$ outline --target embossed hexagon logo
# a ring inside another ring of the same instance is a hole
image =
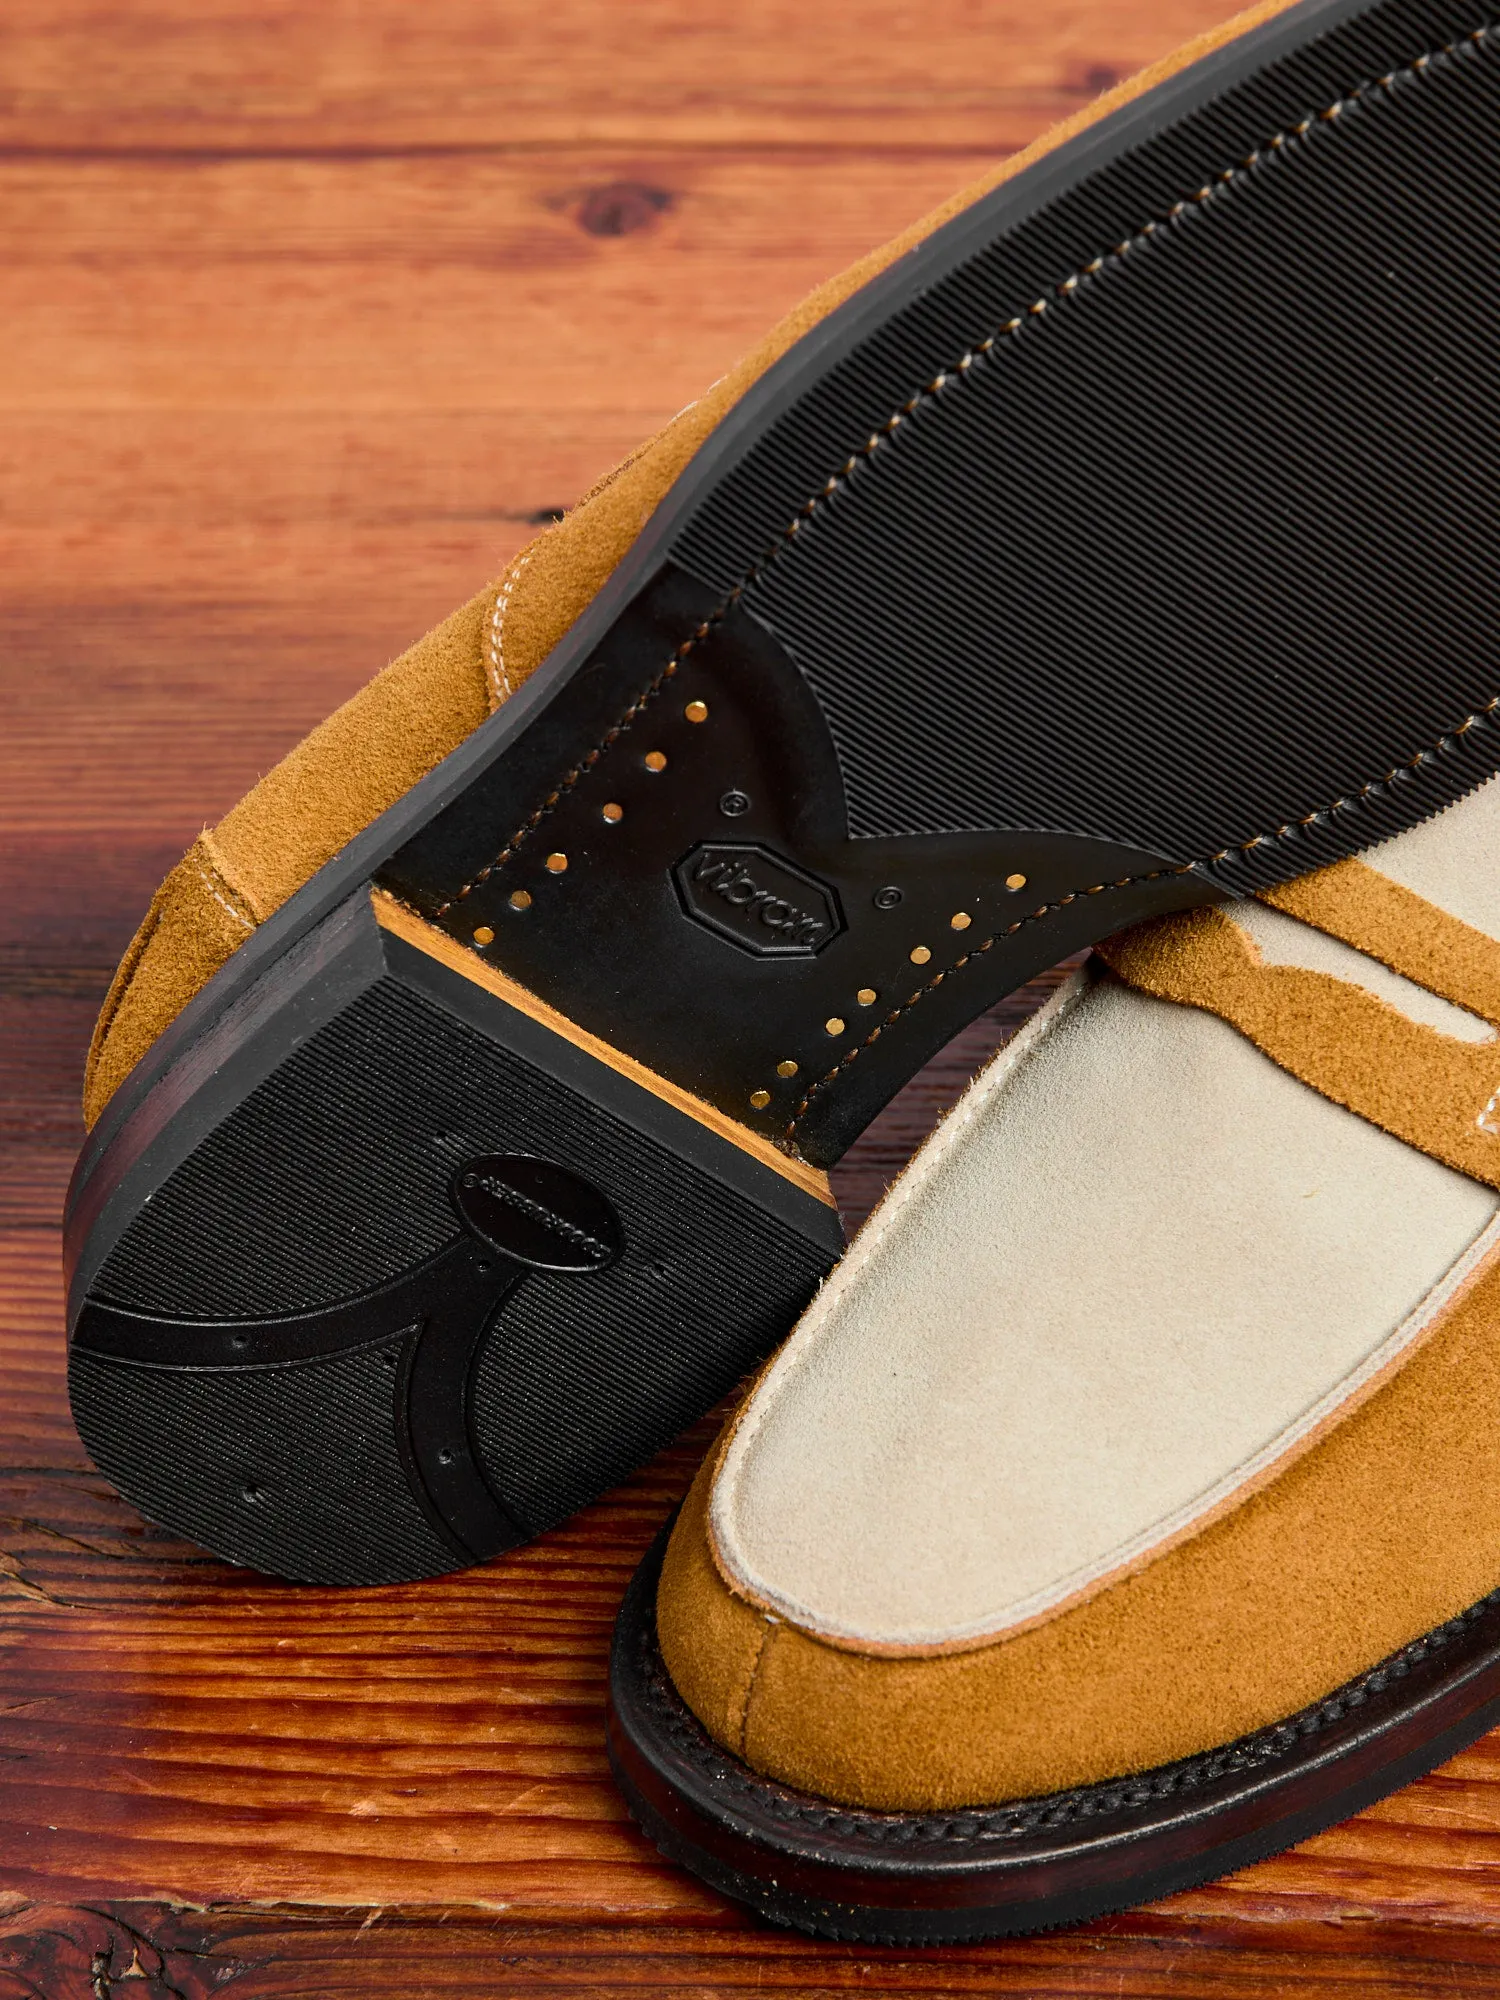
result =
[[[683,909],[691,919],[757,957],[786,959],[812,957],[845,927],[834,890],[775,853],[759,845],[739,843],[706,843],[693,848],[676,866],[672,875]]]

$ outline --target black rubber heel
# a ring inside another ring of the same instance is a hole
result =
[[[665,1092],[416,943],[423,928],[366,892],[335,913],[204,1039],[175,1113],[115,1150],[116,1173],[94,1200],[135,1213],[96,1269],[85,1268],[70,1360],[74,1420],[99,1467],[147,1513],[226,1558],[301,1581],[391,1583],[462,1567],[529,1538],[616,1481],[722,1394],[780,1338],[843,1243],[835,1212],[810,1171],[758,1156]]]

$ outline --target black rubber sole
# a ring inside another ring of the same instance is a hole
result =
[[[70,1382],[75,1419],[94,1460],[148,1513],[230,1559],[304,1581],[370,1584],[436,1574],[485,1558],[538,1533],[620,1478],[725,1393],[780,1335],[841,1245],[836,1211],[701,1122],[381,923],[369,894],[355,896],[306,939],[194,1051],[203,1076],[190,1101],[211,1128],[172,1172],[150,1162],[155,1187],[113,1249],[72,1331]]]
[[[1106,1782],[1035,1798],[937,1813],[865,1811],[794,1790],[761,1777],[713,1741],[680,1699],[662,1661],[656,1636],[655,1595],[668,1534],[665,1530],[632,1581],[616,1625],[610,1678],[609,1749],[612,1769],[634,1817],[665,1856],[773,1922],[823,1936],[866,1943],[914,1946],[980,1940],[1072,1925],[1226,1875],[1312,1836],[1442,1763],[1500,1721],[1500,1591],[1285,1721],[1195,1757]]]
[[[1500,768],[1500,622],[1485,562],[1500,538],[1500,341],[1494,338],[1500,247],[1500,33],[1470,0],[1314,0],[1234,43],[1089,130],[957,218],[809,334],[719,426],[568,640],[500,712],[251,936],[118,1092],[79,1163],[69,1207],[75,1415],[101,1466],[152,1515],[243,1561],[317,1580],[396,1580],[481,1555],[561,1517],[645,1454],[784,1332],[839,1247],[828,1210],[766,1155],[825,1167],[954,1031],[1035,972],[1126,923],[1279,881],[1417,822]],[[526,1201],[542,1203],[554,1246],[602,1201],[624,1247],[564,1272],[512,1240]],[[479,1225],[455,1175],[520,1156],[533,1164],[484,1170],[510,1223]],[[370,917],[372,886],[418,917],[449,962]],[[546,1033],[494,988],[497,969],[566,1018]],[[609,1060],[577,1063],[590,1035],[652,1074],[623,1092]],[[440,1340],[449,1293],[483,1277],[495,1288]],[[667,1102],[676,1089],[710,1106],[707,1123]]]

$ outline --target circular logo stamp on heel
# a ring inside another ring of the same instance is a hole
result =
[[[450,1184],[450,1198],[460,1219],[471,1233],[506,1259],[531,1268],[579,1273],[603,1270],[618,1258],[624,1242],[617,1214],[604,1195],[583,1177],[551,1160],[528,1155],[508,1154],[474,1157],[458,1167]]]

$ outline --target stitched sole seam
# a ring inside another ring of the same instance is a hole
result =
[[[1237,1773],[1265,1769],[1285,1760],[1299,1745],[1321,1734],[1463,1635],[1476,1621],[1500,1605],[1497,1590],[1317,1702],[1280,1722],[1196,1756],[1129,1776],[1013,1803],[931,1813],[894,1811],[886,1813],[799,1797],[792,1789],[727,1765],[723,1753],[686,1709],[653,1648],[647,1692],[659,1726],[686,1760],[711,1780],[714,1790],[751,1802],[781,1819],[819,1833],[854,1834],[875,1844],[909,1845],[914,1840],[940,1841],[962,1851],[1102,1817],[1142,1811],[1157,1802]]]
[[[1185,219],[1218,203],[1227,192],[1269,161],[1300,151],[1320,129],[1335,126],[1340,118],[1408,82],[1423,80],[1434,67],[1469,59],[1487,47],[1495,31],[1486,26],[1415,58],[1410,64],[1365,81],[1318,112],[1308,114],[1205,182],[1200,188],[1059,283],[939,372],[889,417],[799,509],[775,541],[668,660],[607,733],[560,781],[490,862],[433,912],[440,920],[508,862],[533,831],[587,775],[744,595],[793,545],[803,526],[829,504],[863,462],[869,461],[910,416],[969,379],[973,371],[1047,313],[1087,295],[1098,277],[1125,262],[1133,251],[1179,228]],[[1457,740],[1500,710],[1499,694],[1400,765],[1300,819],[1178,866],[1083,889],[1037,910],[971,948],[916,991],[800,1100],[783,1135],[785,1145],[794,1146],[797,1127],[815,1097],[834,1083],[885,1030],[907,1014],[924,995],[1007,936],[1084,896],[1204,869],[1286,839],[1341,812],[1350,812],[1397,780],[1457,748]]]

